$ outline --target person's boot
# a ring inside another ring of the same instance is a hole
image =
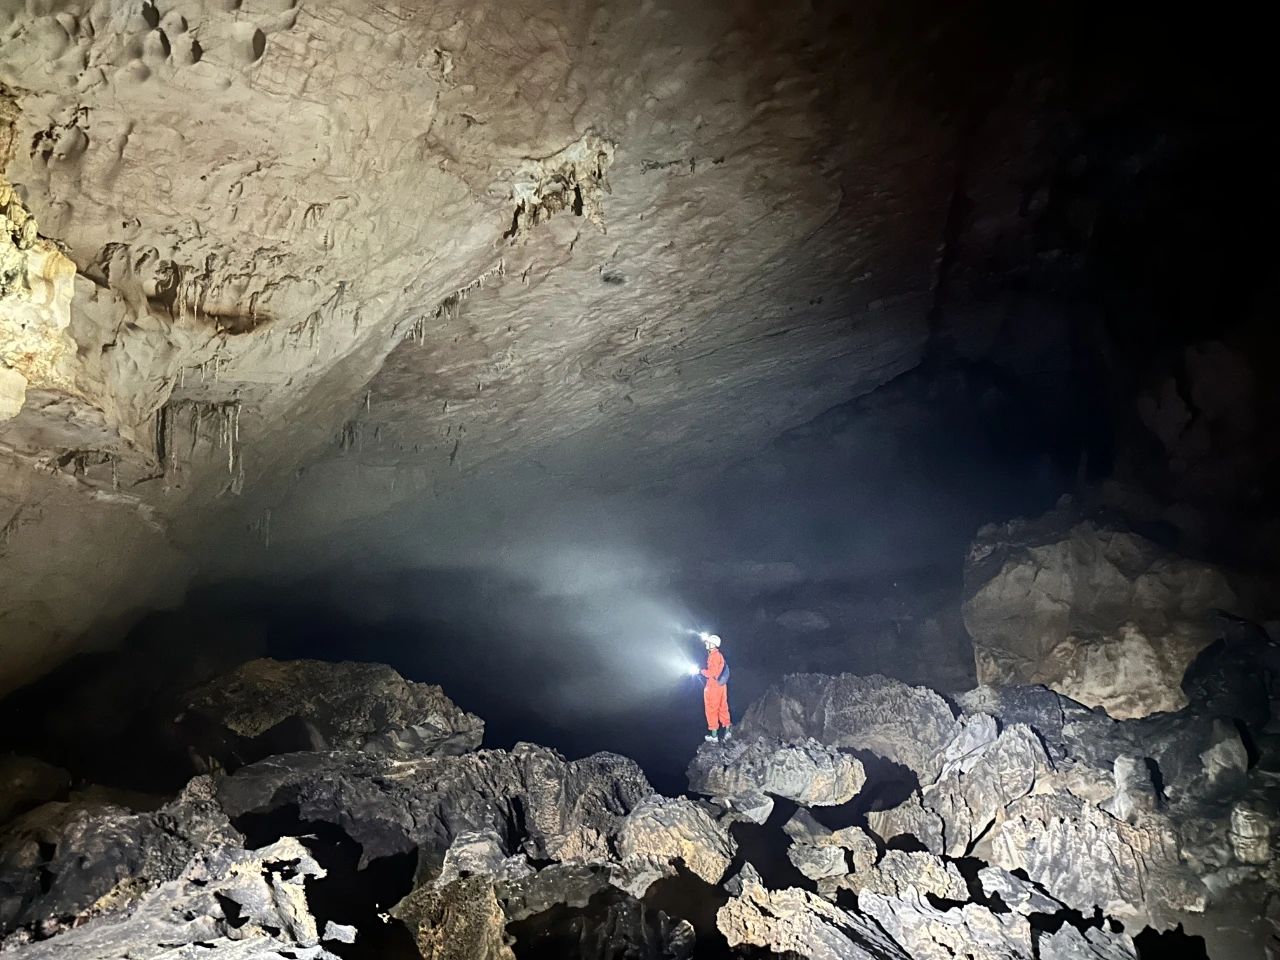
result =
[[[732,739],[731,729],[728,726],[723,729],[723,739],[726,743]]]
[[[704,738],[705,741],[710,742],[718,742],[717,731],[709,731]]]

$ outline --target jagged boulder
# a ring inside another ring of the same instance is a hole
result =
[[[1041,936],[1038,942],[1039,960],[1138,960],[1138,955],[1132,938],[1127,933],[1090,927],[1082,930],[1070,925],[1064,925],[1058,931]]]
[[[868,812],[868,824],[871,831],[883,841],[888,842],[900,837],[912,837],[932,852],[941,853],[945,847],[945,826],[940,815],[924,804],[921,795],[917,792],[902,803],[892,808]]]
[[[942,752],[943,768],[938,777],[898,807],[869,813],[870,827],[885,841],[904,835],[912,836],[933,852],[964,857],[1010,802],[1031,792],[1040,777],[1052,768],[1041,741],[1029,727],[1018,723],[999,732],[992,717],[981,715],[964,717],[957,725],[957,735]]]
[[[964,901],[969,899],[968,890],[964,879],[955,865],[929,853],[897,850],[887,850],[881,860],[870,869],[850,874],[841,881],[840,887],[859,893],[874,893],[893,898],[927,894],[946,900]]]
[[[218,798],[231,817],[252,813],[270,813],[295,804],[302,819],[336,824],[363,847],[363,861],[417,849],[420,881],[436,878],[455,839],[469,831],[503,838],[504,856],[522,852],[534,859],[559,861],[607,859],[623,818],[653,790],[639,767],[627,758],[603,753],[570,762],[551,749],[520,743],[512,751],[481,751],[458,756],[382,757],[355,750],[293,754],[265,759],[218,780]]]
[[[923,782],[932,782],[941,771],[943,749],[957,735],[956,715],[944,699],[934,691],[879,675],[863,676],[855,675],[791,674],[769,687],[762,697],[749,708],[738,728],[741,736],[768,737],[796,743],[812,738],[828,746],[870,751],[914,771]]]
[[[718,798],[735,798],[766,793],[786,798],[804,806],[828,806],[846,803],[856,795],[867,779],[862,764],[855,758],[811,739],[796,743],[785,743],[777,739],[740,737],[723,745],[703,744],[687,770],[690,791]]]
[[[745,944],[765,948],[779,954],[795,954],[815,960],[912,960],[911,956],[899,946],[873,921],[842,909],[809,892],[793,888],[771,891],[754,882],[746,882],[741,894],[728,901],[716,914],[717,927],[732,948]]]
[[[994,724],[982,725],[985,735],[993,735],[991,739],[967,744],[964,752],[954,756],[948,753],[946,766],[937,781],[922,788],[922,802],[937,813],[943,824],[944,851],[951,856],[962,856],[968,853],[1009,803],[1030,793],[1040,777],[1052,768],[1039,740],[1029,727],[1019,724],[1006,728],[996,735]]]
[[[839,846],[804,843],[794,843],[787,848],[788,859],[802,874],[812,880],[816,881],[847,875],[849,868],[846,853]]]
[[[514,960],[514,954],[507,942],[505,931],[507,921],[496,896],[492,877],[474,876],[454,880],[441,886],[432,884],[418,887],[392,909],[391,913],[409,928],[423,960]]]
[[[635,805],[620,828],[617,847],[624,862],[636,858],[669,862],[679,861],[690,871],[708,883],[718,884],[724,876],[736,852],[736,845],[726,830],[699,806],[691,801],[680,798],[667,798],[654,794]]]
[[[1139,535],[1090,520],[1075,521],[1069,510],[1060,510],[1034,521],[1019,520],[983,527],[970,549],[965,568],[964,622],[974,642],[978,681],[985,684],[1043,684],[1087,705],[1100,707],[1116,718],[1134,718],[1178,709],[1188,703],[1180,684],[1189,665],[1216,636],[1207,616],[1214,608],[1232,608],[1236,599],[1223,573],[1208,565],[1169,554]]]
[[[495,884],[495,891],[508,922],[518,922],[556,907],[583,908],[598,894],[609,888],[611,881],[610,865],[602,863],[562,863],[549,865],[535,872],[531,870],[518,876],[509,873],[498,877]]]
[[[6,823],[15,816],[49,801],[60,798],[70,788],[71,778],[68,772],[38,759],[12,754],[0,757],[0,824]]]
[[[922,891],[910,889],[895,897],[865,890],[857,896],[859,909],[873,919],[915,960],[954,960],[957,956],[972,960],[1030,960],[1034,957],[1031,926],[1026,918],[1011,912],[997,913],[981,905],[970,903],[944,910],[933,906]]]
[[[5,956],[23,960],[120,960],[163,960],[201,957],[213,960],[340,960],[321,945],[316,922],[309,909],[304,883],[310,878],[321,878],[326,874],[298,840],[289,837],[252,852],[233,845],[204,851],[174,877],[149,888],[155,877],[140,878],[125,910],[120,896],[96,903],[94,916],[83,917],[53,938],[21,945],[17,936],[6,942]]]
[[[1178,834],[1169,818],[1156,814],[1141,816],[1132,825],[1064,791],[1025,797],[1010,804],[1001,823],[993,831],[990,862],[1010,870],[1024,870],[1029,877],[1072,908],[1091,915],[1095,908],[1122,919],[1139,919],[1154,923],[1205,910],[1207,891],[1180,854]]]
[[[281,661],[265,658],[250,661],[186,694],[182,722],[197,750],[206,749],[227,767],[226,754],[242,763],[293,750],[356,749],[393,756],[455,755],[478,749],[483,737],[483,720],[458,708],[438,686],[409,681],[385,664],[304,660]]]
[[[48,803],[11,822],[0,834],[0,933],[37,926],[45,935],[82,922],[91,912],[123,908],[149,887],[178,877],[193,856],[239,846],[242,840],[214,799],[212,782],[205,776],[192,781],[175,801],[152,813],[136,813],[121,806],[89,800]]]
[[[1161,801],[1173,805],[1230,799],[1241,788],[1247,749],[1235,724],[1193,708],[1120,722],[1043,686],[1017,686],[996,688],[985,685],[957,696],[958,705],[967,712],[983,712],[996,716],[1006,728],[1021,723],[1033,729],[1053,764],[1060,765],[1059,778],[1076,794],[1095,803],[1109,803],[1116,793],[1115,771],[1118,758],[1141,758],[1153,765],[1160,784]]]

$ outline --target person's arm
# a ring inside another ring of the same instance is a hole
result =
[[[706,679],[711,680],[717,680],[722,672],[724,665],[724,661],[722,656],[718,650],[714,649],[709,652],[706,668],[701,671],[701,675]]]

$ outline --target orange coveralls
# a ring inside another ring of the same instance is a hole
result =
[[[704,691],[704,706],[708,729],[713,732],[722,727],[728,729],[731,725],[727,695],[727,684],[721,683],[718,679],[725,668],[724,658],[718,649],[712,648],[708,653],[706,666],[701,672],[701,676],[705,678]]]

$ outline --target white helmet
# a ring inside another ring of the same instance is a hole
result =
[[[717,635],[707,633],[703,633],[700,635],[703,642],[709,647],[718,648],[721,644],[721,638]]]

